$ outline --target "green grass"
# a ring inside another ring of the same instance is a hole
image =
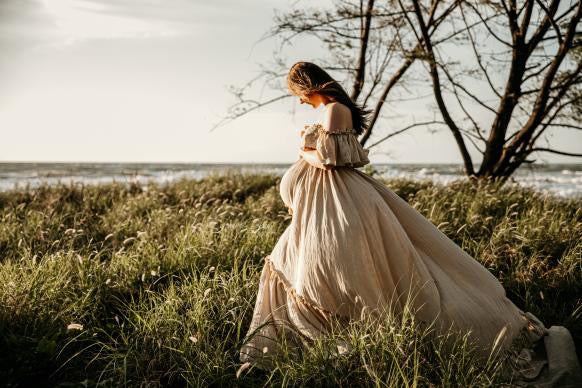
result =
[[[278,176],[241,174],[228,171],[197,181],[185,180],[166,186],[146,185],[57,186],[0,193],[0,381],[12,386],[145,385],[183,386],[342,385],[407,386],[490,386],[498,383],[496,363],[484,365],[473,360],[473,351],[461,338],[452,349],[444,349],[408,316],[351,325],[337,335],[351,342],[355,350],[338,358],[328,357],[325,348],[338,338],[334,335],[303,350],[299,356],[285,356],[271,374],[253,368],[236,377],[239,350],[249,325],[257,291],[262,258],[269,253],[291,219],[278,194]],[[579,350],[582,344],[582,200],[566,200],[544,196],[523,188],[486,185],[477,189],[461,181],[446,186],[403,180],[391,180],[385,182],[502,281],[509,298],[521,308],[538,316],[547,325],[565,325],[572,333]],[[81,330],[67,327],[72,323],[83,325]]]

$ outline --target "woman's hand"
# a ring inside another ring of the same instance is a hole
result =
[[[293,215],[292,208],[290,207],[288,207],[288,213],[289,215]]]

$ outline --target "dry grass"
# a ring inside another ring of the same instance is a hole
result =
[[[91,187],[61,186],[0,193],[0,379],[10,385],[137,385],[192,386],[271,385],[484,386],[496,384],[494,366],[474,363],[471,350],[461,341],[452,353],[444,353],[411,321],[393,321],[393,326],[379,327],[377,323],[354,326],[345,334],[356,350],[338,358],[327,358],[324,343],[316,344],[299,358],[287,357],[270,375],[253,369],[237,378],[238,352],[249,324],[257,290],[261,258],[269,253],[291,218],[278,194],[278,176],[241,174],[226,171],[198,181],[186,180],[167,186],[127,186],[112,184]],[[415,207],[502,281],[509,297],[522,309],[533,312],[547,325],[559,324],[570,328],[579,349],[582,342],[582,201],[545,197],[526,189],[486,185],[478,190],[461,181],[442,187],[426,182],[395,180],[385,183]]]

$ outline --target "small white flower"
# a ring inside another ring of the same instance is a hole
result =
[[[68,330],[83,330],[83,326],[82,324],[74,323],[70,323],[67,327]]]

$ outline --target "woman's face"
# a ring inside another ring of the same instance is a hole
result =
[[[314,94],[299,96],[300,101],[300,105],[305,103],[310,104],[313,108],[317,108],[320,104],[324,102],[322,97],[321,95],[317,93],[312,93]]]

